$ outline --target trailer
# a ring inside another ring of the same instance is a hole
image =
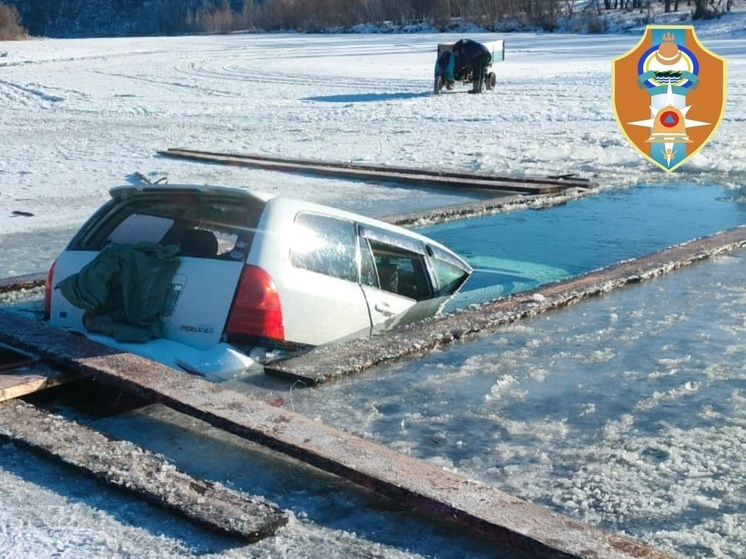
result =
[[[437,47],[437,54],[434,73],[434,94],[439,94],[443,89],[454,90],[456,83],[469,84],[475,81],[476,77],[472,75],[470,67],[460,72],[460,66],[454,51],[455,42],[439,43]],[[492,65],[505,59],[505,40],[494,40],[481,43],[491,52],[491,60],[485,70],[484,83],[488,90],[494,90],[496,85],[496,76]]]

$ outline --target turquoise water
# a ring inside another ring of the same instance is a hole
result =
[[[721,186],[672,183],[667,185],[643,186],[613,191],[606,191],[570,202],[562,206],[539,210],[527,209],[425,227],[417,230],[445,244],[462,256],[476,269],[463,291],[468,299],[483,297],[490,299],[529,289],[663,249],[687,241],[741,225],[746,223],[746,199],[739,190],[729,190]]]

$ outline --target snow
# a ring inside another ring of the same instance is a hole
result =
[[[497,66],[498,90],[482,95],[431,95],[436,44],[465,36],[436,34],[260,35],[0,42],[0,241],[0,277],[44,271],[80,223],[108,197],[108,188],[136,181],[135,172],[171,181],[243,187],[293,195],[376,216],[464,201],[470,196],[194,163],[159,157],[156,150],[176,147],[510,175],[580,174],[608,189],[680,181],[743,188],[746,171],[746,14],[738,12],[697,27],[699,39],[728,61],[728,97],[724,119],[710,143],[670,177],[640,157],[619,131],[610,104],[610,61],[635,46],[643,31],[639,26],[604,35],[522,33],[501,35],[469,34],[477,40],[506,39],[508,57]],[[567,310],[517,324],[494,335],[316,389],[304,390],[262,379],[243,387],[304,413],[573,516],[682,556],[726,558],[746,556],[746,505],[743,492],[745,428],[743,335],[746,304],[742,282],[746,255],[738,253]],[[94,422],[95,427],[167,455],[184,470],[266,498],[294,515],[290,525],[275,537],[251,546],[211,535],[173,516],[4,443],[0,455],[0,556],[213,557],[495,557],[494,548],[455,529],[407,513],[347,483],[286,460],[161,407]]]

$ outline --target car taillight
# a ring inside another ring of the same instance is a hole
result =
[[[272,279],[263,269],[253,266],[245,266],[242,272],[228,319],[226,330],[227,335],[248,336],[284,340],[284,330],[281,305],[278,292]]]
[[[52,291],[53,287],[52,284],[54,271],[56,260],[55,260],[50,267],[46,277],[45,283],[44,304],[44,314],[45,320],[49,320],[51,313],[51,305]]]

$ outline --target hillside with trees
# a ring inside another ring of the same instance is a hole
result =
[[[554,30],[573,15],[586,27],[577,31],[601,32],[604,28],[605,15],[620,11],[637,11],[643,20],[658,11],[687,11],[697,18],[715,17],[731,9],[734,0],[0,0],[0,40],[4,29],[6,38],[22,38],[27,31],[31,36],[74,37],[153,35],[173,35],[193,33],[225,33],[237,31],[292,31],[309,32],[348,31],[360,26],[371,25],[385,29],[400,30],[406,26],[425,25],[442,31],[453,30],[455,25],[474,25],[487,30],[504,31],[523,29]]]

